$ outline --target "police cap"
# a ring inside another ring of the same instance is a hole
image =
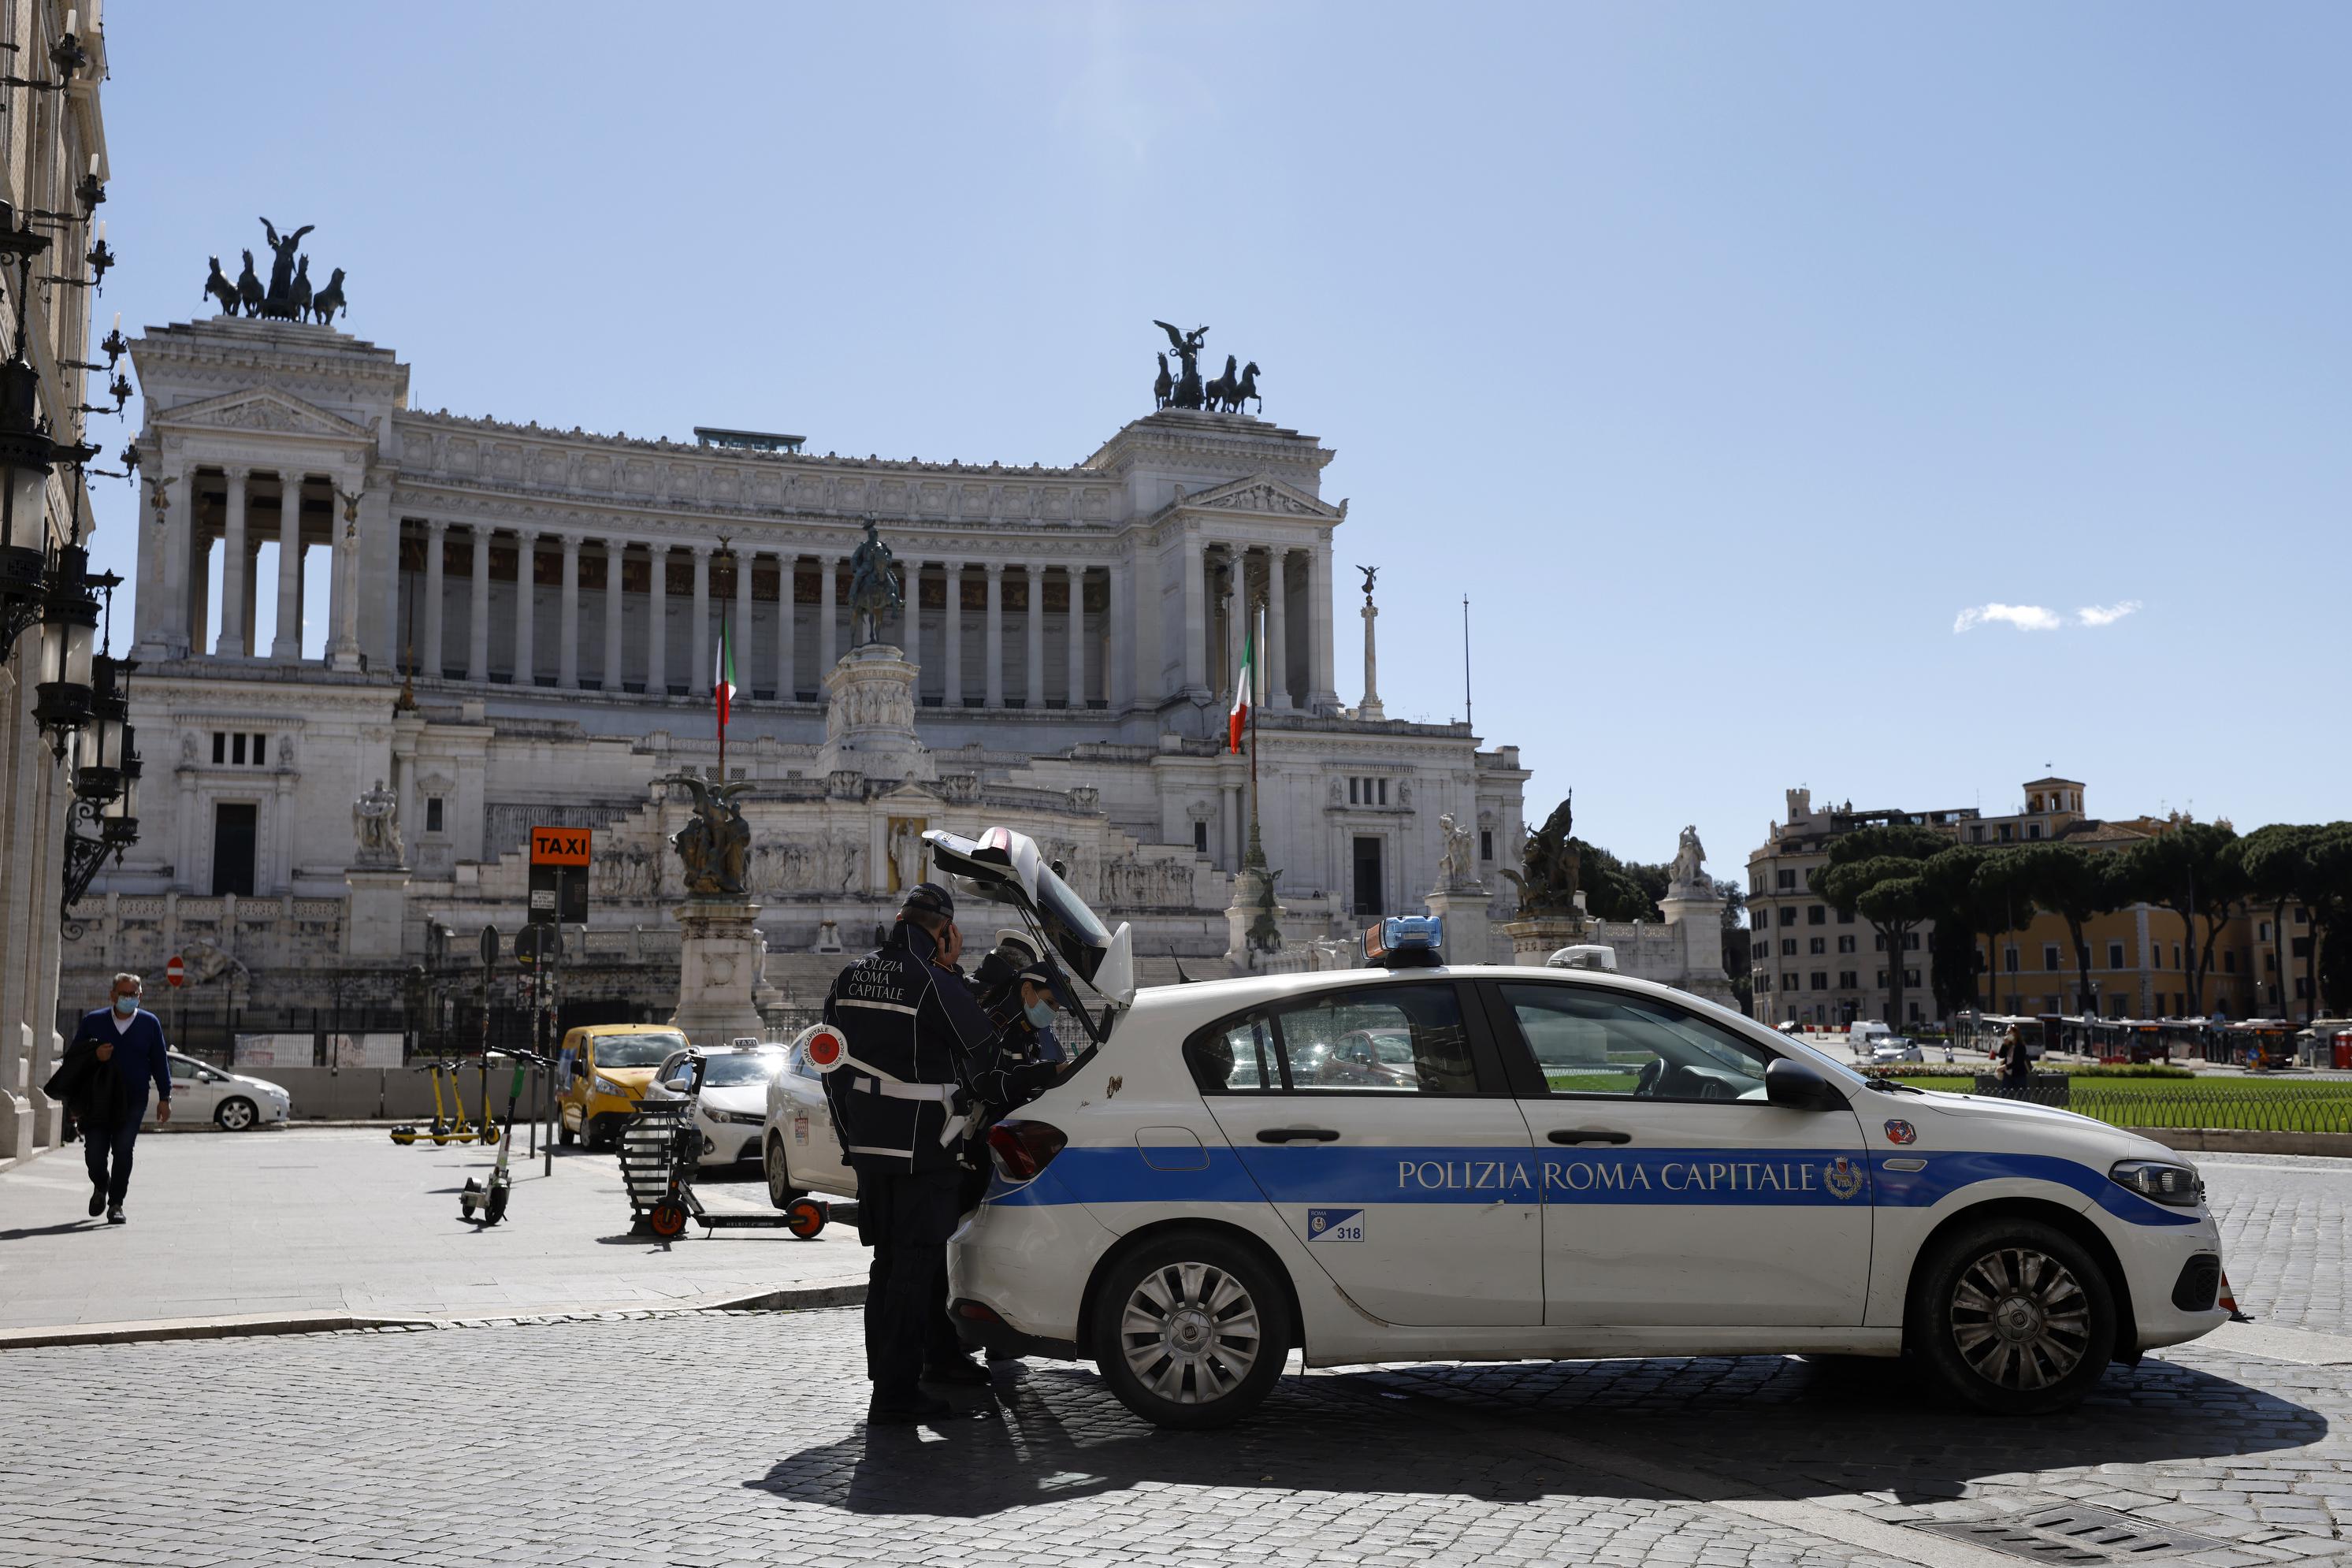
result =
[[[951,895],[938,883],[926,881],[918,884],[908,892],[901,907],[901,914],[910,910],[919,910],[951,919],[954,914],[954,904]]]

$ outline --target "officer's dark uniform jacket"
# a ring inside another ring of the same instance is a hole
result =
[[[909,1173],[957,1165],[957,1139],[942,1139],[943,1130],[961,1123],[975,1100],[1006,1104],[1014,1091],[1003,1079],[1004,1062],[993,1048],[996,1027],[981,1009],[961,977],[931,963],[937,942],[911,921],[900,921],[880,949],[847,966],[835,978],[822,1016],[843,1031],[853,1059],[826,1076],[824,1088],[845,1152],[856,1165]]]

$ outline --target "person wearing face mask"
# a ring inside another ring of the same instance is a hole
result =
[[[94,1217],[103,1212],[110,1226],[127,1223],[123,1206],[132,1165],[134,1143],[146,1113],[149,1083],[155,1087],[159,1126],[170,1120],[171,1083],[167,1045],[159,1018],[139,1006],[142,987],[140,976],[126,973],[114,975],[110,1003],[82,1016],[50,1091],[72,1106],[85,1146],[86,1167],[93,1184],[87,1212]]]

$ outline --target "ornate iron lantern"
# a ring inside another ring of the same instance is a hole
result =
[[[110,573],[94,576],[88,570],[88,552],[79,544],[81,485],[76,474],[74,524],[68,541],[50,552],[41,616],[43,626],[33,713],[37,723],[51,735],[54,754],[61,763],[71,736],[89,724],[93,712],[93,650],[100,614],[100,589],[109,595],[121,580]],[[94,449],[78,447],[55,449],[55,454],[78,462]]]
[[[53,468],[55,449],[38,406],[39,377],[23,353],[25,282],[30,261],[49,242],[28,224],[19,226],[13,207],[0,202],[0,258],[16,264],[19,310],[15,353],[0,366],[0,658],[5,658],[26,629],[45,616],[49,563],[47,550],[46,489]]]
[[[68,816],[60,917],[69,935],[78,931],[70,911],[109,859],[119,865],[125,850],[138,840],[137,788],[142,767],[130,721],[130,678],[136,662],[102,653],[93,658],[88,759],[76,767]]]

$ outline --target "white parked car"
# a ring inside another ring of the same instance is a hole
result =
[[[285,1122],[290,1111],[289,1091],[274,1082],[217,1068],[172,1051],[167,1055],[173,1085],[172,1110],[175,1125],[193,1126],[207,1119],[226,1131],[242,1131],[264,1124]],[[155,1100],[151,1092],[144,1126],[155,1126]]]
[[[1880,1039],[1871,1049],[1870,1059],[1874,1066],[1922,1063],[1926,1060],[1923,1050],[1917,1043],[1900,1037]]]
[[[1809,1353],[1913,1358],[1949,1394],[1986,1411],[2031,1415],[2072,1404],[2116,1363],[2221,1324],[2220,1237],[2194,1165],[2160,1143],[2058,1110],[1867,1079],[1808,1044],[1667,987],[1601,973],[1437,964],[1440,953],[1400,921],[1386,969],[1297,973],[1133,990],[1111,958],[1122,942],[1087,933],[1074,919],[1045,921],[1057,952],[1109,1002],[1074,1073],[991,1132],[992,1188],[950,1246],[950,1309],[967,1339],[990,1348],[1091,1360],[1129,1408],[1164,1426],[1215,1426],[1263,1400],[1293,1350],[1314,1366],[1393,1361]],[[980,854],[1003,830],[978,841],[925,836],[959,886],[1032,907],[1068,896],[1016,834],[1002,858]],[[1362,1032],[1403,1031],[1412,1048],[1405,1070],[1368,1081],[1307,1081],[1291,1062]]]
[[[704,1170],[761,1162],[761,1128],[766,1119],[768,1086],[784,1066],[786,1052],[778,1046],[734,1047],[674,1052],[659,1063],[644,1094],[648,1101],[684,1099],[683,1093],[667,1087],[694,1056],[707,1060],[695,1121],[701,1135],[699,1164]]]
[[[769,1081],[761,1141],[762,1162],[772,1204],[780,1210],[811,1192],[843,1197],[855,1197],[856,1180],[843,1153],[824,1097],[822,1077],[807,1061],[804,1044],[814,1026],[798,1036],[789,1048],[785,1068]]]

